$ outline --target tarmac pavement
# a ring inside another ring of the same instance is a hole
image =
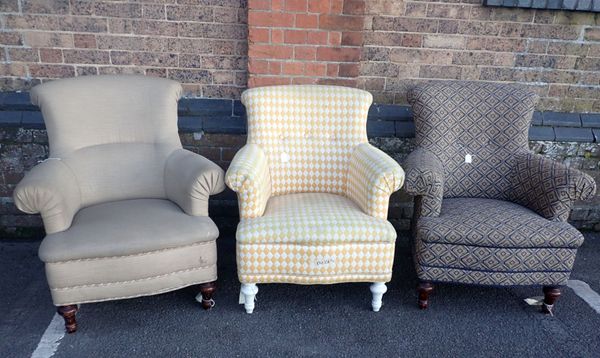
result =
[[[59,339],[54,357],[258,357],[305,356],[326,357],[337,356],[408,357],[417,356],[446,357],[600,357],[600,315],[571,289],[566,287],[556,306],[554,317],[540,313],[538,307],[526,305],[524,298],[541,295],[541,289],[532,287],[498,288],[457,285],[437,285],[428,310],[417,309],[415,288],[417,281],[413,267],[407,233],[399,233],[393,278],[383,299],[384,304],[379,314],[370,310],[371,294],[367,283],[312,286],[275,284],[259,286],[255,312],[249,316],[238,303],[239,283],[236,275],[234,230],[223,231],[219,240],[219,279],[215,308],[205,312],[194,299],[198,288],[192,287],[160,295],[119,301],[82,305],[78,314],[78,332]],[[51,354],[41,341],[55,313],[45,281],[42,264],[37,257],[38,241],[0,241],[0,357],[29,357],[35,351],[45,357]],[[586,241],[579,252],[571,279],[584,281],[596,292],[600,292],[600,234],[586,233]]]

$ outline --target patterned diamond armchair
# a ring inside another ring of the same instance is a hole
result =
[[[41,213],[47,235],[39,248],[40,259],[45,263],[46,274],[53,301],[64,318],[67,332],[74,332],[77,327],[75,315],[79,304],[152,295],[200,283],[202,306],[210,309],[217,272],[216,240],[219,234],[217,227],[208,216],[208,196],[224,190],[223,170],[205,158],[182,148],[177,130],[177,104],[181,91],[181,85],[171,80],[139,76],[86,76],[49,82],[36,87],[31,92],[32,102],[41,107],[49,138],[49,158],[32,169],[15,189],[14,197],[17,208],[28,213]]]
[[[396,233],[393,227],[386,219],[390,195],[402,186],[405,172],[394,160],[368,143],[366,132],[366,118],[373,97],[367,92],[349,88],[330,86],[274,86],[248,90],[241,96],[248,115],[248,142],[235,156],[226,175],[226,184],[237,193],[241,220],[237,230],[237,253],[238,275],[242,285],[240,299],[248,313],[252,313],[258,283],[327,284],[343,282],[374,282],[371,286],[373,311],[379,311],[386,288],[385,283],[391,279]]]
[[[416,269],[420,283],[418,289],[420,307],[426,309],[433,282],[449,282],[486,285],[543,285],[545,294],[543,311],[550,312],[570,274],[577,250],[584,240],[582,234],[566,222],[574,200],[590,199],[595,193],[595,181],[584,173],[530,152],[528,148],[528,131],[536,99],[534,93],[508,85],[467,82],[438,82],[418,86],[410,91],[408,97],[414,113],[417,149],[406,159],[406,191],[416,197],[413,221],[414,252]]]

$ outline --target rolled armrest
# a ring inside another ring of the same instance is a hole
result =
[[[596,183],[589,175],[548,158],[531,153],[523,153],[516,156],[516,164],[512,171],[511,181],[513,188],[510,199],[525,206],[550,220],[559,221],[567,221],[574,201],[591,199],[595,195],[596,189]]]
[[[364,143],[357,146],[351,155],[348,176],[346,195],[359,205],[363,211],[369,215],[387,220],[389,201],[390,194],[400,189],[404,181],[404,172],[399,164],[385,153],[369,144],[370,143]]]
[[[443,166],[440,160],[432,153],[422,148],[419,148],[412,152],[406,159],[404,163],[404,167],[406,171],[406,181],[404,189],[409,194],[422,197],[420,203],[419,216],[438,216],[441,210],[443,196],[444,174]]]
[[[208,206],[209,196],[220,193],[224,190],[223,171],[219,166],[202,156],[184,149],[177,149],[171,153],[166,162],[165,169],[165,187],[167,198],[175,203],[185,212],[189,215],[196,216],[208,216]]]
[[[50,234],[66,230],[70,227],[75,215],[81,207],[81,197],[79,185],[75,176],[67,165],[59,159],[49,159],[34,167],[15,188],[13,195],[16,207],[23,212],[31,214],[40,213],[43,220],[46,233]]]
[[[267,202],[271,194],[271,184],[268,160],[264,152],[260,146],[255,144],[246,144],[234,157],[226,174],[226,183],[231,189],[237,193],[239,206],[240,218],[252,218],[262,216],[266,207]]]

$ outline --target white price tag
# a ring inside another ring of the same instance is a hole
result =
[[[465,163],[472,163],[473,156],[470,154],[466,154],[465,157]]]

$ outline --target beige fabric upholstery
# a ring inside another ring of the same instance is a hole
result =
[[[367,92],[356,89],[332,86],[273,86],[248,90],[241,96],[248,113],[248,143],[235,156],[226,174],[226,184],[238,194],[241,221],[237,233],[238,276],[242,283],[285,282],[303,284],[360,281],[382,282],[390,280],[396,234],[391,224],[386,221],[390,195],[401,187],[405,176],[402,168],[392,159],[368,143],[366,132],[366,118],[373,97]]]
[[[214,163],[203,157],[186,150],[178,149],[173,152],[167,160],[165,170],[165,185],[167,197],[174,202],[189,215],[200,216],[208,216],[208,204],[209,196],[222,192],[225,187],[223,170]]]
[[[41,107],[49,137],[50,159],[32,169],[15,189],[14,196],[17,208],[29,213],[41,213],[47,234],[40,248],[40,257],[46,264],[47,277],[56,305],[98,301],[159,293],[196,283],[211,281],[216,278],[216,248],[217,228],[208,217],[208,196],[224,190],[223,171],[205,158],[182,149],[177,130],[177,103],[182,87],[174,81],[140,76],[90,76],[49,82],[34,88],[31,93],[32,102]]]
[[[52,262],[107,257],[137,254],[148,251],[153,251],[194,244],[195,243],[215,240],[219,233],[215,224],[207,216],[197,217],[184,214],[178,206],[169,200],[153,199],[136,199],[104,203],[81,209],[74,218],[72,226],[66,231],[47,235],[40,246],[39,253],[40,259],[45,262]]]
[[[76,177],[69,167],[59,160],[47,160],[32,169],[19,184],[13,193],[16,206],[22,211],[30,214],[41,213],[46,232],[51,233],[59,232],[69,228],[74,216],[81,206],[81,196]]]
[[[118,256],[84,260],[75,260],[51,263],[45,263],[47,277],[53,301],[56,306],[129,298],[156,294],[170,291],[196,284],[217,280],[216,249],[216,240],[133,255]]]
[[[46,274],[55,304],[81,303],[109,298],[119,298],[156,293],[171,287],[176,288],[191,284],[216,280],[216,249],[215,240],[220,232],[209,217],[194,217],[183,214],[178,206],[168,200],[152,199],[134,199],[100,204],[80,210],[69,230],[47,236],[40,247],[39,256],[46,264]]]

